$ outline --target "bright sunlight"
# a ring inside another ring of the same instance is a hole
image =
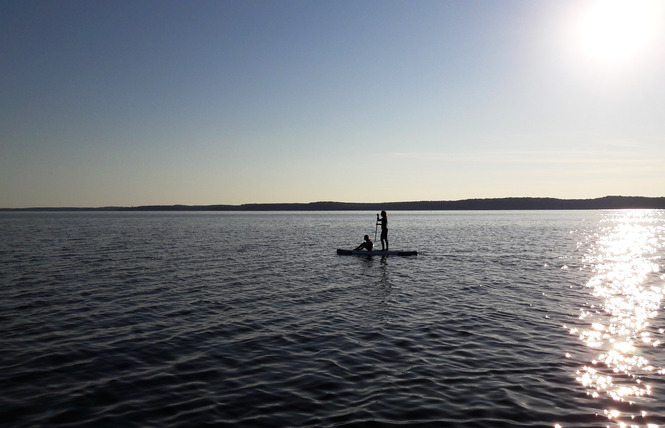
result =
[[[656,34],[662,24],[665,10],[665,2],[661,0],[597,0],[581,15],[577,27],[577,40],[585,58],[606,65],[619,65],[634,59],[655,45]]]

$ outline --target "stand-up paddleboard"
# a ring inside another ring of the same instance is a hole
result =
[[[414,256],[419,253],[416,251],[389,251],[373,250],[369,251],[365,250],[355,250],[337,249],[337,255],[365,255],[369,256],[373,255],[382,256],[392,255],[401,256]]]

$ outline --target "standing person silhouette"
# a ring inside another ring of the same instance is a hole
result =
[[[377,213],[377,224],[381,224],[381,236],[380,236],[382,248],[381,251],[389,251],[388,236],[388,230],[387,223],[388,225],[387,215],[386,211],[381,211],[381,219]]]

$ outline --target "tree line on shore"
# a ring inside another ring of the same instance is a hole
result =
[[[452,201],[424,201],[369,203],[337,202],[330,201],[303,203],[255,203],[236,205],[151,205],[127,207],[107,207],[91,208],[53,207],[12,209],[2,209],[14,211],[20,210],[29,211],[70,211],[74,210],[117,211],[375,211],[379,210],[402,211],[488,210],[586,210],[609,209],[665,209],[665,197],[610,196],[600,198],[590,199],[566,199],[522,197],[471,199]]]

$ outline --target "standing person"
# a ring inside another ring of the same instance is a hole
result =
[[[382,251],[388,251],[389,247],[388,240],[388,230],[387,223],[388,225],[387,215],[386,211],[381,211],[381,219],[377,213],[377,221],[381,226],[381,235],[380,239],[381,239]]]

